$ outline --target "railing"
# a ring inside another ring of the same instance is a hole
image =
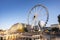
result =
[[[1,40],[47,40],[47,39],[40,36],[40,35],[28,36],[22,36],[18,35],[20,36],[16,35],[7,35],[3,37],[1,38],[3,39],[0,39]]]

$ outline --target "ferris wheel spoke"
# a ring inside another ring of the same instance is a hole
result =
[[[29,12],[28,19],[28,24],[31,24],[33,26],[37,26],[39,21],[43,20],[42,21],[42,24],[40,21],[40,28],[43,27],[45,27],[48,21],[49,17],[48,11],[46,7],[40,4],[37,4],[39,5],[35,5]],[[43,26],[43,24],[44,24],[44,25]],[[33,28],[33,27],[32,26],[32,28]]]

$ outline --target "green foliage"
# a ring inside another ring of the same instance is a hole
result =
[[[24,31],[27,32],[28,32],[27,28],[24,28]]]
[[[55,27],[51,29],[53,30],[52,31],[58,32],[59,30],[60,29]]]
[[[58,21],[60,25],[60,15],[58,15]]]

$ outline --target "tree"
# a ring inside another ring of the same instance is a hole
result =
[[[60,29],[55,27],[51,29],[53,30],[52,31],[58,32],[59,30]]]
[[[60,25],[60,15],[58,15],[58,21]]]
[[[27,32],[28,32],[27,28],[24,28],[24,31]]]

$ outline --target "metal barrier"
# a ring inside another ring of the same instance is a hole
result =
[[[19,35],[13,34],[14,35],[11,34],[9,35],[0,36],[0,40],[60,40],[60,37],[55,36],[51,35],[49,37],[46,35],[40,35],[42,34],[38,35],[34,35],[30,36],[24,35],[17,34]],[[45,37],[46,36],[48,37]]]
[[[38,35],[26,36],[22,35],[22,37],[19,33],[19,35],[6,35],[1,38],[0,39],[1,40],[47,40],[47,38],[40,36],[42,35]]]

